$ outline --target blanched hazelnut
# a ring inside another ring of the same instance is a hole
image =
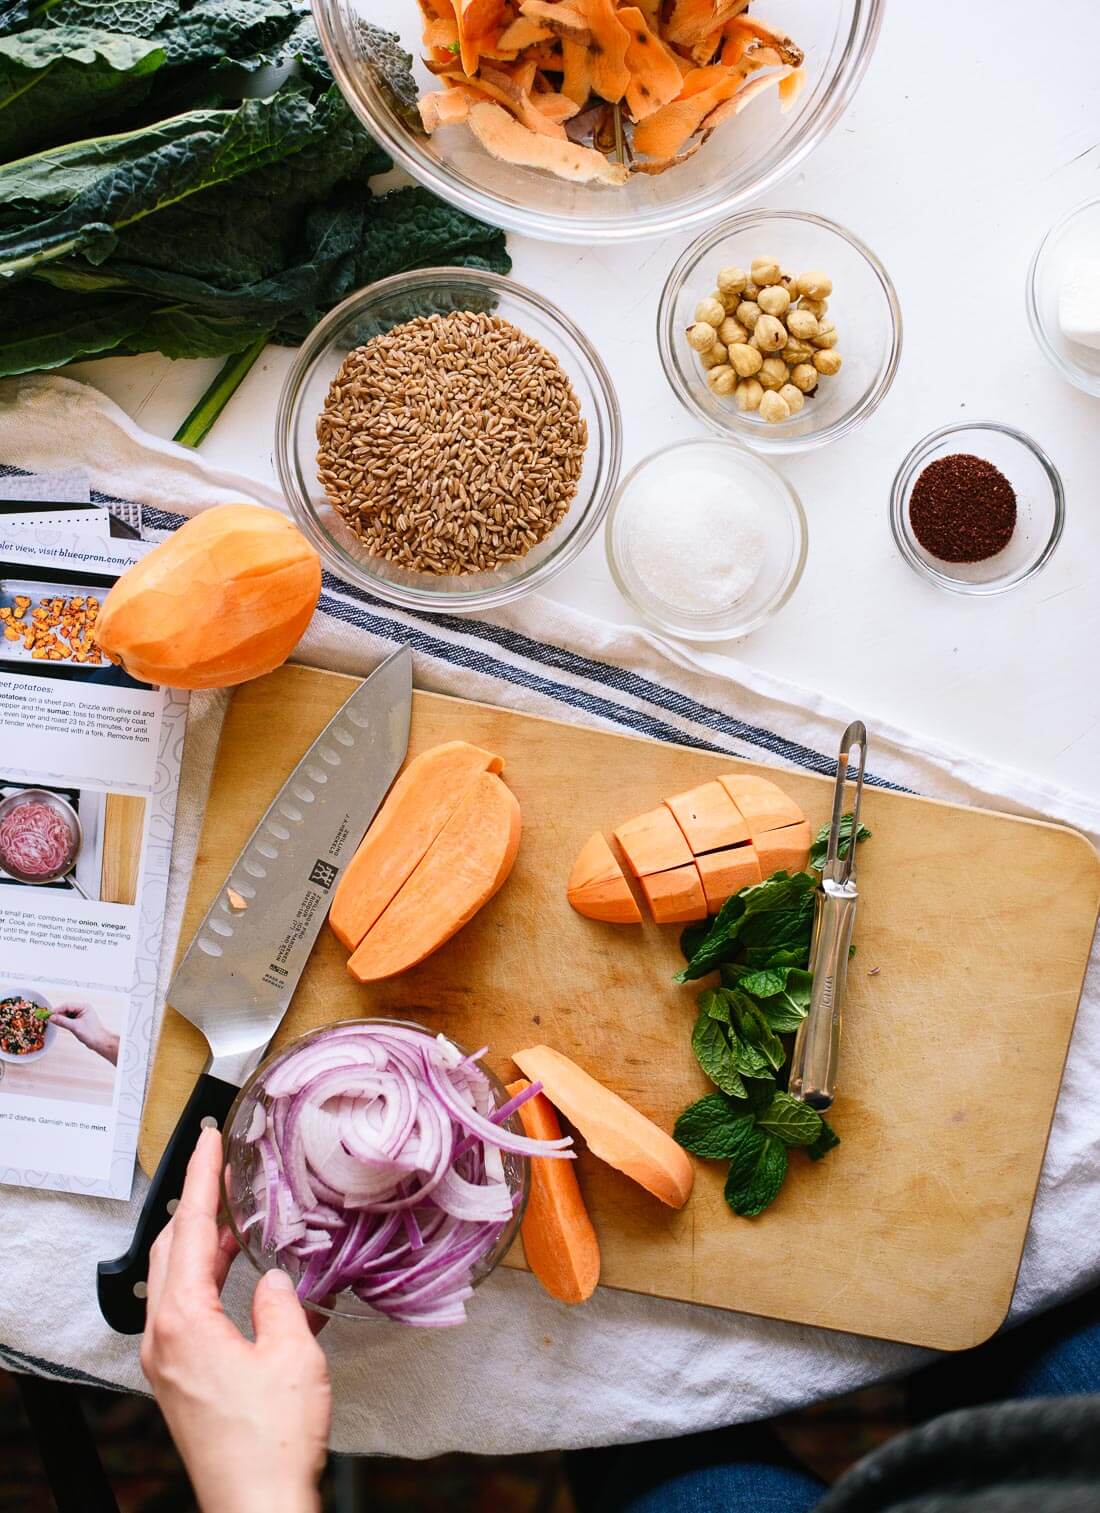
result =
[[[735,401],[738,410],[742,412],[750,412],[758,410],[764,395],[764,391],[760,383],[754,378],[743,379],[738,383],[735,392]]]
[[[754,328],[754,334],[757,346],[764,352],[778,351],[786,345],[788,338],[788,332],[782,321],[771,315],[761,314]]]
[[[758,285],[750,279],[746,284],[742,292],[742,299],[747,300],[756,301],[760,290]]]
[[[802,363],[811,363],[814,349],[811,345],[801,341],[795,337],[789,337],[787,345],[783,350],[784,359],[790,367]]]
[[[813,342],[814,347],[821,349],[830,349],[836,346],[839,339],[838,333],[830,319],[820,323],[819,331]]]
[[[700,301],[695,310],[695,321],[709,324],[715,327],[719,327],[725,317],[725,309],[720,299],[709,297]]]
[[[775,356],[768,356],[762,363],[757,375],[758,379],[765,390],[777,391],[789,380],[789,369],[783,358]]]
[[[762,419],[771,424],[778,423],[789,418],[791,412],[787,402],[775,391],[764,393],[759,408],[759,412]]]
[[[719,339],[728,346],[746,342],[749,336],[749,330],[738,320],[732,316],[727,316],[720,324],[718,330]]]
[[[687,339],[689,344],[696,352],[704,352],[710,349],[718,339],[718,334],[715,327],[706,322],[697,322],[687,330]]]
[[[760,308],[767,314],[778,318],[785,316],[790,304],[790,297],[786,289],[781,284],[762,288],[758,301]]]
[[[781,275],[780,265],[772,258],[756,258],[751,265],[751,279],[761,288],[778,283]]]
[[[788,312],[787,323],[790,334],[803,341],[810,340],[817,335],[819,328],[818,317],[800,307]]]
[[[707,384],[713,393],[723,396],[733,393],[737,385],[737,377],[733,369],[727,365],[713,367],[707,374]]]
[[[813,360],[813,365],[817,372],[825,376],[833,376],[839,371],[842,364],[841,354],[834,350],[821,350],[815,353]]]
[[[731,264],[719,271],[716,282],[719,293],[723,296],[730,294],[740,294],[748,281],[748,276],[744,270]]]
[[[729,347],[729,363],[740,378],[750,378],[759,372],[763,364],[763,359],[759,350],[742,342]]]
[[[790,383],[797,389],[804,393],[809,393],[817,386],[819,375],[812,363],[808,361],[797,364],[790,372]]]
[[[799,308],[806,310],[820,319],[826,313],[828,306],[828,301],[825,299],[815,299],[804,297],[799,301]]]
[[[780,397],[787,403],[789,411],[792,415],[800,411],[805,402],[803,393],[792,383],[787,383],[777,391]]]
[[[722,365],[728,361],[728,348],[719,340],[710,348],[706,352],[699,354],[701,366],[705,370]]]
[[[832,280],[823,272],[819,270],[812,270],[801,274],[797,277],[797,286],[801,295],[814,299],[825,299],[833,292]]]
[[[738,322],[749,331],[753,331],[762,314],[759,305],[753,301],[744,300],[736,307],[735,316]]]

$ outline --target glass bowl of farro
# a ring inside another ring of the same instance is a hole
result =
[[[454,267],[401,273],[356,292],[323,319],[304,342],[285,380],[276,415],[275,458],[279,480],[295,519],[334,574],[381,599],[411,610],[482,611],[543,587],[578,555],[603,522],[619,476],[622,420],[611,378],[592,344],[572,321],[542,296],[505,277],[481,269]]]

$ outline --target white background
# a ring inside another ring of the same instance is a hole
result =
[[[904,311],[905,341],[900,371],[888,399],[862,430],[828,449],[778,463],[802,497],[810,523],[810,557],[800,588],[775,622],[726,649],[755,667],[840,699],[866,718],[891,721],[974,753],[1100,797],[1100,513],[1097,482],[1100,404],[1057,378],[1031,339],[1023,307],[1029,257],[1048,227],[1074,204],[1100,195],[1100,4],[1083,0],[1038,7],[1026,0],[891,0],[877,51],[855,103],[814,157],[767,198],[772,206],[818,211],[851,228],[879,254],[894,279]],[[1059,552],[1033,583],[986,600],[968,600],[925,584],[899,559],[888,528],[888,497],[894,471],[913,441],[942,423],[979,418],[1001,419],[1033,435],[1063,473],[1068,521]],[[541,245],[512,237],[515,275],[560,304],[597,342],[618,387],[625,422],[625,468],[656,445],[700,431],[670,393],[659,366],[655,338],[656,303],[667,271],[689,237],[602,251]],[[84,364],[71,371],[101,386],[149,430],[170,437],[219,366],[212,362],[172,362],[158,356]],[[272,347],[254,369],[202,448],[205,455],[234,468],[270,479],[273,410],[290,353]],[[552,596],[612,620],[634,619],[609,580],[599,536],[551,587]],[[782,24],[782,0],[770,0],[768,18]]]

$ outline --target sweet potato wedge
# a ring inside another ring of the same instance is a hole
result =
[[[513,1059],[528,1080],[541,1082],[547,1098],[583,1136],[592,1154],[624,1173],[669,1206],[681,1209],[691,1195],[695,1171],[686,1153],[673,1139],[639,1111],[556,1050],[540,1044],[514,1054]]]
[[[749,829],[740,811],[724,787],[718,781],[710,781],[665,801],[696,857],[706,852],[739,845],[749,840]]]
[[[754,843],[759,858],[761,874],[765,879],[781,869],[791,873],[804,870],[808,864],[811,836],[809,824],[805,820],[782,828],[770,830],[758,836]]]
[[[642,916],[626,878],[603,835],[597,832],[590,837],[577,856],[567,886],[567,900],[577,912],[587,917],[617,924],[636,924],[642,922]]]
[[[459,802],[414,871],[355,950],[348,963],[349,973],[362,984],[382,980],[411,969],[451,938],[494,896],[510,874],[518,850],[521,830],[520,808],[514,795],[497,774],[484,770],[468,785]]]
[[[600,1246],[578,1184],[574,1162],[533,1159],[530,1164],[530,1193],[520,1231],[527,1265],[551,1296],[570,1305],[587,1301],[598,1284],[600,1272]],[[562,1132],[556,1112],[543,1093],[537,1093],[520,1106],[518,1114],[526,1134],[533,1139],[557,1140]],[[511,1098],[531,1086],[526,1077],[506,1086]]]
[[[727,850],[714,852],[698,857],[696,863],[704,891],[708,914],[716,914],[725,902],[741,889],[761,882],[764,876],[757,850],[751,845],[742,845]]]
[[[692,863],[692,852],[679,826],[668,808],[662,806],[636,816],[620,825],[613,833],[632,870],[639,878]]]
[[[504,764],[499,756],[459,740],[429,749],[413,759],[400,774],[336,887],[329,915],[329,925],[346,949],[353,952],[422,860],[479,774],[500,772]]]
[[[642,877],[640,884],[656,923],[661,924],[684,923],[706,919],[708,912],[703,885],[697,865],[693,862],[684,866]]]
[[[718,776],[718,780],[738,808],[746,823],[750,837],[755,845],[763,833],[803,821],[805,817],[800,807],[773,782],[757,775],[732,772]]]

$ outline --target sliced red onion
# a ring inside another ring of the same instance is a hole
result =
[[[296,1274],[301,1299],[327,1305],[348,1291],[388,1318],[425,1327],[448,1327],[463,1322],[478,1263],[493,1251],[518,1202],[506,1178],[504,1154],[571,1160],[570,1138],[547,1142],[529,1139],[504,1127],[516,1109],[539,1090],[537,1083],[497,1108],[492,1086],[479,1064],[485,1050],[466,1056],[445,1037],[390,1023],[365,1021],[360,1025],[343,1025],[284,1056],[263,1079],[265,1099],[251,1114],[245,1145],[253,1152],[252,1192],[256,1207],[241,1228],[258,1234],[264,1253]]]

